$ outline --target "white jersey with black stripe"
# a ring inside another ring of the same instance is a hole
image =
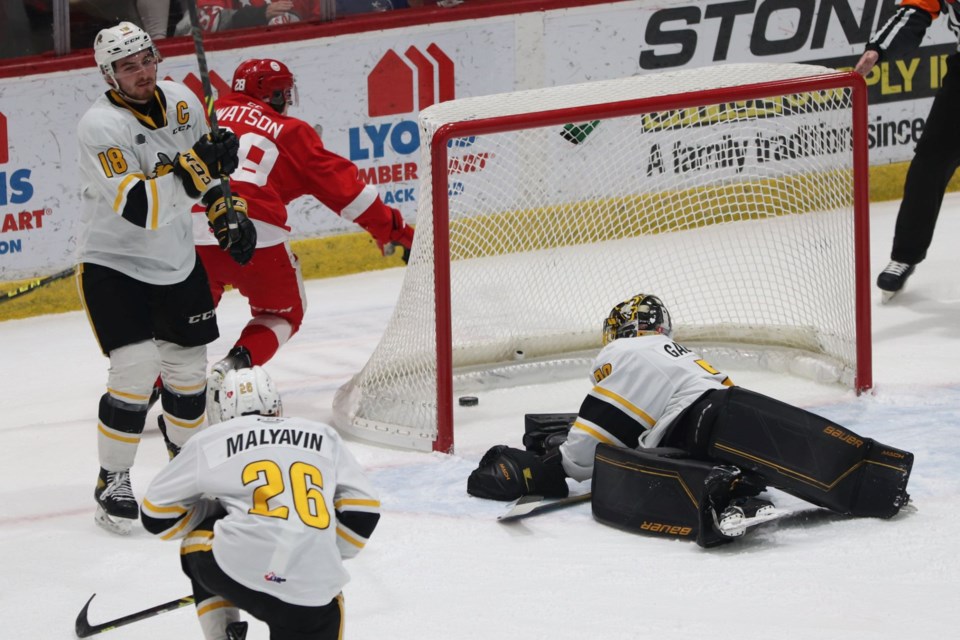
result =
[[[210,549],[222,570],[238,583],[295,605],[316,606],[328,604],[349,580],[341,559],[352,557],[363,548],[379,520],[380,498],[333,426],[300,418],[249,415],[226,421],[191,437],[177,456],[153,479],[141,505],[141,521],[147,530],[166,539],[183,538],[182,552]],[[213,534],[194,528],[217,510],[217,502],[227,514],[216,522]]]
[[[681,345],[665,335],[656,334],[615,340],[602,349],[595,360],[592,375],[594,385],[582,403],[578,416],[561,451],[564,469],[571,478],[581,481],[591,478],[595,447],[601,442],[632,448],[657,446],[669,424],[704,392],[732,384],[726,375],[716,370],[697,353]]]
[[[172,171],[172,162],[178,153],[188,150],[209,130],[200,101],[187,86],[161,80],[157,84],[155,118],[145,116],[128,106],[119,94],[111,90],[99,97],[81,119],[78,126],[79,164],[82,177],[81,195],[83,202],[82,227],[79,246],[79,260],[112,268],[143,282],[162,285],[178,283],[187,277],[194,266],[195,252],[192,234],[191,208],[197,202],[187,194],[181,181]]]

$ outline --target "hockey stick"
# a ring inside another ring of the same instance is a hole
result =
[[[75,632],[79,638],[84,638],[120,627],[138,621],[194,604],[194,596],[187,596],[158,605],[99,624],[91,625],[88,620],[87,615],[89,606],[96,594],[93,594],[84,606],[76,619]]]
[[[70,268],[52,275],[32,280],[17,288],[0,295],[0,303],[13,299],[54,282],[68,277],[74,274],[75,268],[70,266]]]
[[[496,519],[500,522],[508,522],[546,512],[568,507],[591,499],[591,492],[583,494],[573,495],[561,498],[548,498],[538,495],[529,495],[523,496],[509,505],[506,511]]]
[[[202,32],[199,22],[197,0],[188,0],[186,3],[191,25],[191,29],[206,105],[206,112],[210,123],[211,135],[215,139],[219,137],[220,130],[214,108],[214,97],[202,39]],[[230,187],[229,176],[220,174],[220,183],[225,201],[228,231],[228,247],[239,242],[239,227]]]

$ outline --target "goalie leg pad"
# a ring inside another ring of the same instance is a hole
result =
[[[723,411],[719,413],[708,436],[707,456],[711,459],[729,463],[762,476],[766,483],[817,505],[848,515],[890,518],[908,501],[906,487],[913,461],[913,454],[884,445],[839,426],[818,415],[741,388],[731,388],[727,392]]]
[[[635,532],[691,540],[703,547],[712,547],[733,539],[720,533],[713,527],[717,515],[725,509],[734,493],[740,474],[738,469],[686,458],[686,452],[674,448],[630,449],[600,443],[596,449],[592,488],[592,509],[594,518],[602,523]]]
[[[498,445],[488,450],[481,460],[479,466],[468,477],[467,490],[468,494],[482,498],[505,501],[515,500],[524,495],[533,494],[549,497],[564,497],[568,495],[566,476],[561,466],[559,453],[555,452],[545,457],[538,456],[530,452],[513,448],[503,445]]]

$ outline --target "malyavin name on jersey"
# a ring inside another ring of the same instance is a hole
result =
[[[286,445],[306,448],[320,452],[323,440],[323,435],[287,428],[280,428],[276,429],[260,429],[248,431],[226,439],[226,458],[254,447],[274,445]]]

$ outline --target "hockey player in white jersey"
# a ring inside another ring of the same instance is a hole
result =
[[[500,445],[489,450],[467,482],[470,495],[509,501],[528,494],[558,497],[568,494],[567,477],[577,481],[591,480],[593,514],[599,521],[633,530],[693,539],[703,546],[713,546],[743,534],[746,527],[721,527],[724,516],[740,522],[772,507],[769,501],[754,497],[770,485],[820,506],[854,516],[893,517],[908,500],[906,487],[914,455],[860,436],[817,415],[736,386],[697,353],[673,340],[671,316],[658,297],[641,293],[615,306],[603,323],[603,349],[598,353],[591,376],[594,386],[584,399],[578,413],[564,424],[529,430],[524,439],[527,451]]]
[[[215,177],[233,172],[237,165],[238,142],[232,134],[211,140],[201,103],[185,85],[157,80],[159,53],[147,34],[135,25],[125,22],[98,33],[94,46],[95,60],[108,88],[81,118],[78,126],[79,160],[83,209],[79,248],[78,289],[99,346],[110,361],[106,392],[100,399],[98,415],[99,477],[95,491],[97,523],[113,532],[126,533],[139,513],[129,477],[156,380],[162,375],[162,403],[168,440],[174,448],[204,426],[206,345],[218,337],[213,301],[192,238],[191,208],[202,198],[212,227],[227,247],[226,206]],[[246,204],[239,198],[236,203],[242,239],[228,248],[238,262],[252,254],[256,231],[242,213]]]
[[[143,501],[141,515],[145,529],[165,539],[181,538],[181,567],[192,581],[198,616],[206,640],[243,639],[247,624],[238,620],[241,609],[268,624],[272,640],[339,640],[343,631],[343,599],[341,591],[349,578],[341,560],[353,557],[363,548],[379,521],[379,498],[359,465],[332,426],[300,418],[278,417],[281,403],[271,380],[261,367],[228,371],[216,410],[223,421],[194,436],[152,482]]]

